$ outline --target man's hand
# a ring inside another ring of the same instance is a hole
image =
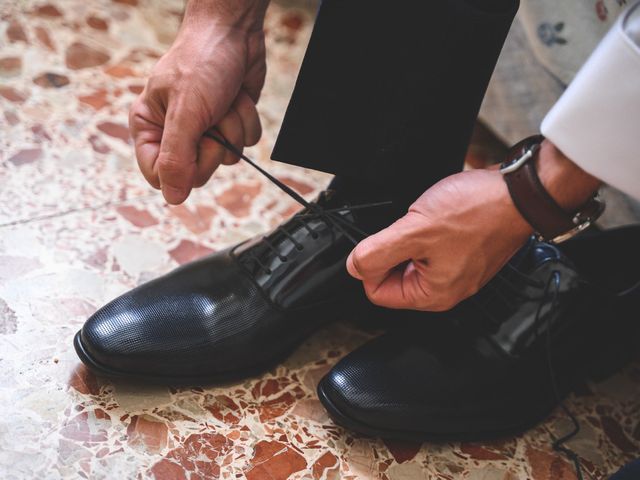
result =
[[[215,125],[239,150],[257,143],[261,135],[261,124],[255,107],[263,85],[266,71],[264,37],[262,27],[267,0],[192,0],[187,7],[184,20],[174,44],[155,66],[143,91],[131,107],[129,120],[139,167],[148,182],[156,188],[161,188],[166,201],[171,204],[179,204],[187,198],[192,188],[204,185],[219,165],[236,163],[238,159],[213,140],[201,137],[204,132]]]
[[[358,244],[347,260],[347,269],[351,275],[363,281],[365,291],[372,303],[391,308],[437,311],[447,310],[476,292],[496,274],[532,233],[532,229],[521,216],[512,202],[503,178],[496,169],[464,171],[444,179],[425,192],[410,208],[408,213],[390,226]],[[599,181],[581,170],[548,142],[544,142],[541,150],[538,169],[543,184],[560,205],[570,211],[582,205],[599,185]]]

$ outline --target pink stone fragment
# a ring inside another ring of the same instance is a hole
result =
[[[131,141],[128,127],[124,125],[112,122],[106,121],[108,122],[103,122],[97,125],[97,128],[104,133],[112,137],[117,138],[130,145]]]
[[[283,15],[281,19],[281,24],[286,28],[290,30],[295,32],[299,31],[302,27],[304,23],[304,19],[299,12],[291,11]]]
[[[42,150],[38,148],[31,149],[27,149],[21,150],[9,158],[8,161],[14,165],[18,166],[34,162],[40,158],[42,154]]]
[[[531,446],[527,446],[525,452],[528,462],[531,467],[531,477],[536,480],[575,480],[575,474],[571,465],[562,457],[551,451],[537,449]]]
[[[65,61],[68,68],[74,70],[93,67],[101,65],[105,63],[110,59],[110,55],[103,51],[88,46],[80,42],[75,42],[68,47],[65,56]]]
[[[166,459],[162,459],[151,468],[151,472],[155,480],[187,480],[184,468],[177,464],[172,461]]]
[[[9,124],[9,125],[13,126],[17,125],[20,121],[20,119],[15,112],[9,111],[8,110],[4,112],[5,119]]]
[[[186,478],[185,473],[190,472],[189,479],[204,478],[219,478],[221,471],[219,464],[219,458],[227,454],[233,446],[233,442],[221,434],[213,433],[191,434],[180,446],[170,451],[164,459],[154,465],[151,470],[156,479],[177,479]]]
[[[64,75],[51,72],[47,72],[40,75],[32,80],[35,84],[44,88],[59,88],[67,85],[71,82],[68,77]]]
[[[290,446],[276,441],[268,441],[264,440],[257,443],[254,450],[254,455],[250,462],[251,466],[245,473],[247,480],[285,480],[294,473],[304,469],[308,466],[303,456]]]
[[[144,85],[130,85],[127,87],[129,91],[135,94],[141,94],[144,89]]]
[[[176,216],[192,233],[202,233],[208,231],[211,225],[213,217],[215,216],[216,210],[210,207],[198,205],[195,210],[192,209],[183,204],[184,205],[172,206],[170,208],[171,214]]]
[[[120,78],[133,77],[138,75],[129,67],[125,65],[119,64],[118,65],[114,65],[105,69],[105,73],[113,77]]]
[[[396,462],[401,463],[412,460],[417,454],[420,451],[422,444],[418,442],[406,442],[386,440],[384,442],[387,447],[392,455]]]
[[[42,124],[37,123],[31,126],[31,130],[34,135],[34,139],[38,144],[46,140],[50,141],[53,139]]]
[[[19,74],[21,70],[22,66],[22,59],[19,57],[5,57],[0,59],[0,75],[5,76],[13,76]]]
[[[195,243],[189,240],[182,240],[176,247],[169,252],[170,256],[179,264],[183,264],[196,259],[213,253],[213,250],[200,244]]]
[[[155,454],[160,452],[166,447],[168,436],[168,429],[166,424],[156,421],[152,417],[135,415],[131,417],[131,421],[127,429],[128,441],[129,445],[140,445],[144,447],[147,452]]]
[[[292,188],[302,195],[305,195],[314,191],[314,187],[306,183],[302,182],[290,177],[283,176],[279,178],[283,183]]]
[[[11,87],[0,86],[0,95],[10,101],[16,103],[21,103],[25,101],[28,97],[28,96]]]
[[[94,151],[102,154],[107,153],[111,150],[110,149],[103,141],[103,140],[96,135],[90,135],[88,139]]]
[[[44,17],[61,17],[62,13],[53,5],[49,4],[45,4],[36,8],[36,15]]]
[[[136,208],[133,206],[124,205],[117,207],[118,213],[135,226],[143,228],[155,225],[159,223],[157,219],[146,210]]]
[[[68,382],[69,386],[73,388],[80,393],[84,394],[97,395],[100,391],[95,375],[82,364],[79,364],[77,368],[73,372]]]
[[[10,21],[7,29],[6,34],[10,42],[22,42],[29,43],[25,32],[20,22],[16,20]]]
[[[240,183],[234,185],[216,197],[217,203],[237,217],[244,217],[248,215],[253,201],[261,191],[261,184],[257,183],[253,184],[244,184]]]
[[[90,27],[95,29],[98,30],[104,31],[108,30],[108,25],[107,21],[99,17],[94,16],[91,16],[87,17],[86,22]]]
[[[100,109],[109,104],[107,97],[107,92],[105,89],[101,89],[87,95],[83,95],[78,97],[79,101],[92,107],[96,110]]]
[[[37,39],[50,51],[56,51],[55,45],[51,39],[47,29],[41,26],[36,26],[35,31]]]
[[[334,454],[327,450],[319,459],[314,462],[312,469],[312,473],[314,480],[319,480],[323,478],[331,478],[331,474],[335,473],[336,475],[338,472],[339,464],[339,460]]]

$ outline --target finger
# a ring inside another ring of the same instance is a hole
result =
[[[402,309],[406,309],[411,308],[410,302],[405,295],[402,278],[404,273],[402,269],[397,269],[388,273],[388,275],[379,281],[372,281],[364,280],[363,284],[366,295],[373,304],[387,308]]]
[[[217,126],[220,131],[227,141],[235,147],[237,151],[242,152],[244,147],[244,132],[242,122],[239,115],[235,110],[231,109]],[[222,163],[226,165],[231,165],[236,163],[239,161],[239,157],[230,150],[226,148]]]
[[[153,117],[150,110],[143,100],[141,95],[132,104],[129,113],[129,129],[134,142],[135,154],[139,168],[146,180],[156,189],[160,189],[160,183],[155,165],[160,149],[160,143],[162,136],[162,126],[156,124],[148,119]]]
[[[243,88],[248,94],[254,103],[257,103],[259,99],[261,91],[264,85],[266,74],[266,64],[263,60],[255,63],[250,67],[245,76],[245,80],[243,83]]]
[[[144,177],[151,186],[156,189],[160,189],[160,181],[157,170],[154,166],[158,158],[160,147],[160,141],[154,139],[148,140],[144,138],[148,136],[145,132],[134,138],[135,146],[135,152],[139,168]]]
[[[347,270],[352,276],[361,280],[367,280],[375,282],[379,282],[388,275],[390,270],[402,263],[407,261],[417,254],[416,230],[415,214],[409,213],[388,227],[360,242],[350,254],[347,260]]]
[[[226,153],[226,149],[216,141],[204,136],[199,140],[197,167],[194,183],[194,187],[200,187],[204,185],[222,162]]]
[[[259,141],[262,131],[260,120],[255,104],[244,90],[241,90],[238,95],[233,105],[233,109],[237,112],[241,120],[244,132],[244,137],[243,141],[245,146],[253,146]]]
[[[448,305],[442,302],[428,287],[425,272],[420,272],[413,262],[405,267],[393,269],[381,282],[363,281],[365,292],[372,303],[388,308],[437,311],[448,309]]]
[[[193,186],[196,169],[197,147],[204,129],[195,120],[195,116],[186,108],[182,107],[179,100],[168,107],[158,160],[158,173],[163,195],[169,204],[178,204],[186,200]]]

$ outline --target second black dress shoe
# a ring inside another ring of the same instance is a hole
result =
[[[519,432],[542,420],[571,388],[590,374],[606,375],[623,364],[637,347],[639,327],[640,281],[640,226],[586,235],[557,246],[532,241],[479,293],[448,313],[440,315],[439,323],[416,321],[379,337],[343,358],[318,384],[319,398],[337,423],[362,434],[409,440],[481,440]]]
[[[315,329],[351,309],[364,308],[366,300],[357,283],[345,270],[345,260],[353,245],[348,239],[355,215],[348,209],[340,209],[345,204],[335,192],[325,191],[311,210],[304,210],[266,236],[259,237],[184,266],[120,296],[96,312],[76,335],[74,345],[81,360],[99,374],[175,383],[199,383],[237,379],[269,368],[282,359]]]

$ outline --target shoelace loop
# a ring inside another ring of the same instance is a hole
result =
[[[296,215],[293,219],[305,228],[314,240],[320,237],[306,222],[315,219],[320,219],[331,228],[334,228],[344,235],[354,246],[369,235],[344,217],[343,213],[349,213],[354,210],[386,206],[391,205],[392,201],[377,202],[330,209],[325,209],[319,204],[306,201],[300,194],[262,168],[233,145],[224,136],[217,128],[214,127],[204,133],[206,137],[215,141],[250,165],[298,203],[302,205],[306,211]],[[298,251],[302,251],[305,247],[283,226],[279,226],[275,229],[289,239]],[[283,262],[288,261],[288,257],[280,252],[277,247],[265,236],[261,241]],[[268,276],[272,273],[271,269],[255,255],[249,255],[248,259],[253,260]]]
[[[290,187],[282,182],[258,165],[228,141],[216,127],[213,127],[203,135],[217,142],[225,148],[252,166],[279,188],[304,207],[315,216],[322,218],[324,222],[338,230],[356,246],[361,240],[370,235],[359,228],[353,223],[347,220],[341,215],[337,213],[346,209],[325,209],[321,206],[315,203],[309,202],[303,198],[300,194]],[[391,201],[357,205],[349,208],[350,210],[357,209],[377,207],[391,204]]]

